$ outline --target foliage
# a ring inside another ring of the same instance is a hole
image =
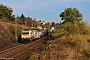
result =
[[[32,18],[28,17],[26,21],[25,22],[26,26],[27,26],[31,27],[32,25]]]
[[[33,19],[31,18],[29,16],[25,22],[25,25],[29,27],[33,27],[31,26],[35,27],[39,24],[38,23],[35,18]]]
[[[64,33],[62,29],[58,29],[52,33],[52,38],[58,38],[64,34]]]
[[[50,28],[50,27],[49,23],[45,23],[44,27],[46,28]]]
[[[51,26],[54,27],[55,25],[55,23],[53,21]]]
[[[21,16],[17,16],[17,18],[16,16],[17,22],[21,22],[25,23],[26,19],[27,18],[23,15],[25,14],[21,14]]]
[[[11,25],[10,27],[9,25],[9,30],[7,30],[11,33],[9,34],[12,34],[11,38],[9,39],[11,39],[13,43],[17,43],[18,42],[15,37],[15,28],[16,30],[15,25]],[[19,25],[17,25],[17,37],[19,38],[21,34],[21,31],[24,30],[24,27],[22,27]]]
[[[74,35],[70,34],[72,35],[62,36],[60,37],[62,38],[58,38],[54,40],[47,41],[47,44],[44,46],[40,48],[36,49],[34,49],[34,50],[30,55],[29,59],[32,60],[89,60],[90,58],[90,50],[88,50],[90,44],[88,43],[86,37],[82,35]]]
[[[66,22],[66,23],[59,25],[61,24],[55,24],[55,32],[52,33],[52,37],[55,38],[57,38],[63,35],[77,34],[80,35],[89,35],[90,33],[90,26],[86,23],[85,22],[77,23],[72,24],[71,22]]]
[[[68,22],[64,24],[60,27],[63,28],[65,32],[68,32],[65,34],[80,34],[80,29],[78,25],[79,24],[74,24],[74,25],[70,22]]]
[[[0,4],[0,20],[7,23],[11,23],[15,24],[16,23],[11,21],[15,21],[16,18],[17,19],[17,23],[21,25],[26,25],[27,27],[31,27],[31,26],[35,27],[38,26],[38,23],[35,18],[33,19],[29,17],[25,17],[24,13],[23,15],[22,13],[21,16],[18,16],[15,18],[15,15],[12,14],[13,12],[12,8],[6,6],[2,4]],[[41,27],[44,27],[49,28],[49,24],[47,22],[46,24]],[[6,20],[6,21],[5,22],[5,20]]]
[[[68,8],[64,10],[65,11],[60,13],[62,14],[58,15],[61,17],[61,20],[65,21],[62,23],[67,22],[73,22],[71,23],[80,22],[82,19],[82,14],[79,12],[80,11],[75,8]]]
[[[9,26],[9,30],[14,36],[15,34],[15,26]]]
[[[83,33],[85,35],[86,34],[90,34],[90,27],[87,23],[83,22],[82,22],[78,25],[79,27],[82,35]]]
[[[23,14],[20,16],[22,22],[24,22],[25,18]]]
[[[38,26],[38,23],[35,18],[32,20],[33,24],[34,27]]]
[[[11,20],[14,21],[15,19],[15,15],[12,15],[13,11],[12,8],[5,6],[2,4],[0,4],[0,19],[2,19],[2,18],[7,20]]]
[[[61,29],[63,29],[65,33],[66,32],[68,34],[82,34],[86,35],[90,34],[90,26],[84,22],[78,23],[80,24],[76,23],[72,24],[73,23],[68,22],[64,24],[62,24]]]

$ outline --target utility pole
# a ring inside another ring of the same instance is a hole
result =
[[[15,39],[17,40],[18,39],[17,34],[17,19],[15,19]]]

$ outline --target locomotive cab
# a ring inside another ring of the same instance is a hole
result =
[[[22,31],[21,36],[21,42],[28,42],[33,40],[34,38],[33,32],[30,30],[28,31]]]

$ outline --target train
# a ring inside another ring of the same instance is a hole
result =
[[[48,36],[48,30],[46,29],[31,29],[29,30],[25,30],[21,32],[21,42],[31,42],[35,40],[36,39],[43,38],[41,37]]]

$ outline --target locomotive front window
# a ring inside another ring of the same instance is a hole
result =
[[[29,32],[22,32],[22,34],[29,34]]]

